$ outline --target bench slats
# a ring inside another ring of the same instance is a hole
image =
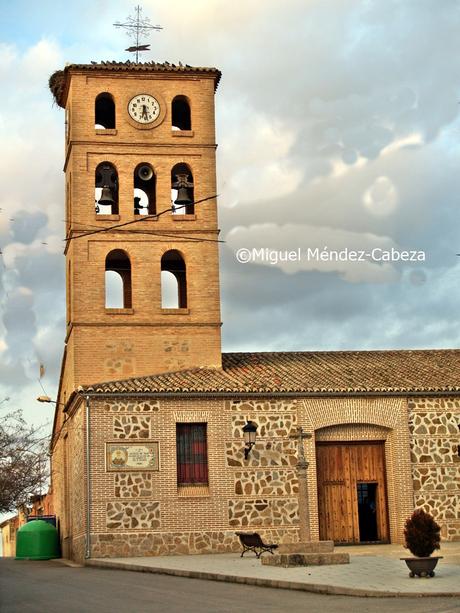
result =
[[[246,551],[253,551],[256,555],[257,558],[260,558],[261,554],[265,552],[269,552],[273,555],[273,549],[279,548],[277,544],[270,544],[264,543],[260,535],[256,532],[250,533],[237,532],[235,533],[239,538],[240,542],[243,547],[243,550],[240,557],[243,557]]]

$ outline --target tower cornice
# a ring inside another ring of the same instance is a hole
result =
[[[96,76],[102,76],[112,74],[118,75],[123,73],[137,77],[141,76],[159,76],[168,78],[168,74],[175,79],[182,76],[187,78],[191,76],[210,78],[214,79],[214,89],[217,89],[221,77],[221,73],[217,68],[211,67],[194,67],[187,64],[175,64],[167,62],[162,63],[152,62],[139,63],[107,61],[108,62],[93,62],[89,64],[69,64],[62,70],[55,71],[51,76],[49,80],[49,86],[51,91],[58,106],[65,108],[71,76],[74,74],[90,74]]]

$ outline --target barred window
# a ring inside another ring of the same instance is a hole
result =
[[[187,485],[191,484],[208,485],[207,439],[207,423],[177,423],[176,428],[177,466],[177,477],[178,485]]]

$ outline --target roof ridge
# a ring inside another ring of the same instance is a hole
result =
[[[239,393],[275,393],[282,392],[307,393],[391,393],[448,391],[457,393],[460,389],[460,349],[440,350],[349,351],[313,352],[247,352],[222,354],[222,367],[196,367],[113,381],[106,381],[86,386],[81,390],[105,393],[129,392],[200,393],[222,392]]]
[[[460,348],[429,348],[421,349],[417,348],[411,349],[367,349],[363,350],[357,349],[335,350],[309,350],[279,351],[250,351],[246,352],[242,351],[230,352],[222,352],[222,356],[239,355],[298,355],[339,354],[362,354],[383,353],[387,354],[392,353],[428,353],[435,352],[439,353],[460,352]]]

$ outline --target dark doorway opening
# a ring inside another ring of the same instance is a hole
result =
[[[359,528],[360,542],[373,542],[378,541],[377,516],[377,483],[370,483],[357,483],[358,516],[359,520]]]
[[[337,543],[387,542],[389,537],[385,475],[385,456],[384,441],[354,442],[321,442],[316,443],[317,480],[318,486],[318,508],[320,535],[320,540],[332,540]],[[366,496],[367,503],[363,504]],[[360,507],[357,503],[360,498]]]

